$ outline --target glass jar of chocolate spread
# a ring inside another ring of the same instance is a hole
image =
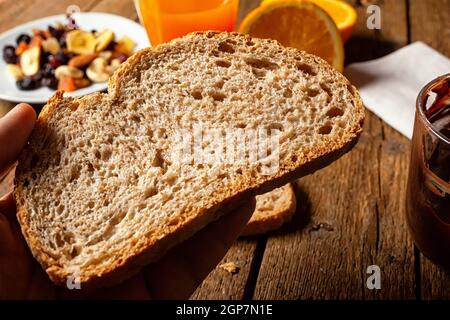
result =
[[[418,96],[411,157],[406,203],[408,224],[413,238],[420,251],[431,260],[450,271],[450,73],[433,81],[424,88]]]

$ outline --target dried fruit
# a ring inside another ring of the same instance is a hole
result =
[[[25,78],[16,82],[17,87],[22,90],[31,90],[35,89],[39,87],[39,83],[30,77],[25,77]]]
[[[58,88],[58,83],[59,83],[57,79],[53,77],[46,77],[41,79],[41,85],[49,88],[54,90]]]
[[[72,91],[76,90],[75,81],[74,83],[74,78],[66,76],[66,77],[61,78],[58,85],[58,89],[61,90],[68,92],[72,92]]]
[[[25,75],[24,74],[19,66],[15,64],[7,64],[7,68],[9,72],[14,78],[14,79],[18,80],[22,80],[23,79]]]
[[[99,52],[105,50],[111,42],[112,41],[114,40],[114,33],[110,30],[104,30],[98,34],[95,40],[96,41],[95,50],[97,52]]]
[[[8,64],[15,64],[17,61],[17,56],[15,52],[15,48],[12,46],[8,45],[3,48],[3,57],[4,61]]]
[[[136,45],[129,37],[124,36],[116,43],[114,32],[108,29],[99,32],[95,30],[91,32],[80,30],[70,14],[67,16],[68,24],[57,23],[42,29],[32,29],[30,34],[22,33],[15,40],[18,46],[3,46],[3,58],[7,64],[7,68],[12,77],[16,80],[16,85],[23,90],[31,90],[41,87],[47,87],[51,89],[61,89],[65,91],[71,91],[88,86],[94,82],[105,82],[132,53]]]
[[[123,36],[119,41],[118,39],[118,45],[120,46],[120,50],[119,51],[129,56],[132,54],[136,46],[136,43],[131,39],[127,36]]]
[[[76,88],[78,89],[86,87],[90,85],[91,83],[92,82],[85,78],[81,78],[83,79],[74,79],[74,83]]]
[[[106,71],[107,71],[109,75],[111,75],[118,69],[121,64],[120,60],[118,59],[113,59],[110,64],[110,65],[106,67]]]
[[[59,40],[64,33],[65,31],[61,28],[56,28],[50,25],[49,24],[48,29],[49,33],[54,37]]]
[[[45,39],[51,37],[51,33],[46,30],[38,29],[32,29],[33,38],[34,37],[39,37]]]
[[[112,52],[110,51],[101,51],[103,52],[99,52],[98,55],[100,57],[105,59],[106,60],[110,60],[112,56]]]
[[[106,60],[102,58],[96,58],[89,66],[86,70],[86,74],[91,81],[96,82],[104,82],[108,80],[109,79],[109,75],[106,68],[107,68],[108,64]]]
[[[55,57],[58,61],[59,60],[61,65],[67,64],[71,57],[63,52],[64,51],[61,51],[57,53]]]
[[[15,49],[15,55],[19,56],[28,49],[28,44],[24,43],[26,42],[21,42]]]
[[[41,71],[43,75],[43,77],[55,77],[55,68],[53,67],[48,63],[46,65],[45,63]]]
[[[117,58],[120,62],[121,63],[125,62],[128,58],[128,56],[124,54],[119,54],[117,57]]]
[[[21,34],[17,37],[16,42],[17,46],[18,45],[22,42],[26,42],[24,43],[29,44],[31,40],[31,37],[29,35],[25,34]]]
[[[64,77],[69,77],[79,79],[79,78],[83,78],[84,74],[83,71],[76,68],[71,67],[67,65],[62,65],[55,70],[55,77],[58,79],[60,79]]]
[[[82,68],[90,64],[97,56],[97,54],[89,54],[85,55],[79,55],[74,57],[69,60],[68,65],[75,68]]]
[[[61,49],[60,46],[59,41],[54,37],[50,37],[42,42],[42,46],[44,51],[52,54],[53,55],[57,54]]]
[[[34,46],[28,49],[22,53],[20,61],[20,65],[24,74],[27,76],[31,76],[36,74],[39,70],[40,66],[40,59],[41,51],[39,47]]]
[[[79,30],[75,30],[68,32],[66,37],[67,49],[71,52],[78,54],[91,54],[95,52],[96,41],[92,33]]]
[[[56,57],[58,56],[53,55],[49,55],[47,59],[48,63],[51,67],[55,69],[61,65],[63,63]]]
[[[67,48],[67,44],[66,40],[67,34],[65,31],[62,36],[59,39],[59,43],[61,48]]]
[[[43,38],[40,36],[34,36],[31,40],[29,46],[31,47],[33,46],[40,47],[42,46]]]

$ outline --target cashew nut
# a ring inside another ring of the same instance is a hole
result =
[[[101,51],[103,52],[99,52],[98,55],[99,57],[104,58],[104,59],[109,61],[111,59],[112,55],[112,51]]]
[[[110,65],[106,67],[106,72],[107,70],[108,74],[112,75],[115,71],[116,70],[120,67],[121,63],[119,59],[113,59],[110,64]]]
[[[99,58],[94,59],[86,70],[86,74],[89,79],[94,82],[104,82],[108,80],[110,75],[108,74],[107,69],[108,63],[106,62],[108,61],[103,58],[99,57]]]
[[[84,74],[82,70],[66,65],[62,65],[64,66],[59,66],[55,71],[55,76],[58,80],[62,78],[67,76],[70,77],[77,79],[79,79],[83,78]]]

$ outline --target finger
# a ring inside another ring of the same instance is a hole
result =
[[[34,126],[36,118],[36,114],[33,108],[27,104],[19,104],[2,118],[0,118],[0,146],[2,146],[2,152],[0,152],[0,172],[6,170],[16,159],[18,155],[23,148]]]
[[[15,203],[12,192],[4,196],[0,199],[0,212],[3,213],[11,222],[11,219],[15,219],[16,208]]]
[[[210,272],[220,261],[224,256],[230,247],[243,231],[254,210],[255,204],[255,199],[253,198],[244,205],[233,212],[225,215],[217,221],[210,224],[186,241],[171,250],[159,261],[146,267],[143,272],[146,278],[148,287],[153,298],[162,299],[187,299]]]
[[[24,299],[23,293],[27,292],[27,286],[29,282],[30,266],[28,253],[18,234],[19,231],[15,229],[8,219],[0,212],[0,286],[0,299]]]

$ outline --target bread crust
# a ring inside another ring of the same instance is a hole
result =
[[[360,97],[356,93],[354,110],[360,122],[338,141],[325,137],[322,145],[314,147],[306,155],[299,155],[289,163],[283,164],[277,174],[272,177],[270,181],[252,181],[252,184],[231,185],[225,190],[216,190],[230,196],[202,212],[198,210],[185,213],[181,222],[173,226],[162,226],[160,230],[164,227],[164,237],[160,238],[153,235],[141,238],[138,243],[130,244],[121,252],[111,252],[112,255],[116,254],[119,258],[112,263],[102,267],[89,267],[84,269],[80,279],[82,288],[87,289],[117,284],[136,273],[145,265],[156,261],[166,253],[171,248],[189,238],[208,224],[235,209],[241,203],[250,197],[270,191],[324,167],[341,157],[353,147],[361,134],[364,117],[364,109]],[[17,206],[17,217],[20,223],[24,237],[30,248],[33,255],[42,266],[53,282],[59,285],[65,285],[68,277],[72,275],[53,257],[42,248],[39,241],[32,232],[29,221],[31,212],[27,212],[26,200],[26,191],[22,184],[21,178],[22,170],[21,164],[27,160],[29,145],[20,156],[18,169],[16,172],[14,193]],[[172,46],[176,46],[179,40],[175,40],[170,43],[153,48],[143,49],[128,59],[109,80],[109,94],[96,94],[80,99],[64,98],[61,92],[56,92],[43,109],[37,121],[34,133],[45,132],[48,120],[60,105],[67,105],[74,109],[82,107],[82,100],[90,98],[109,99],[113,102],[120,100],[120,85],[126,73],[144,57],[166,50]],[[244,37],[251,40],[249,36],[233,33],[227,34],[209,31],[207,32],[197,32],[186,36],[185,40],[194,37],[216,37],[222,38]],[[308,55],[312,59],[324,68],[331,68],[326,62],[318,58]],[[307,54],[288,48],[291,53],[302,55]],[[351,86],[346,79],[342,75],[342,81],[346,81]]]

